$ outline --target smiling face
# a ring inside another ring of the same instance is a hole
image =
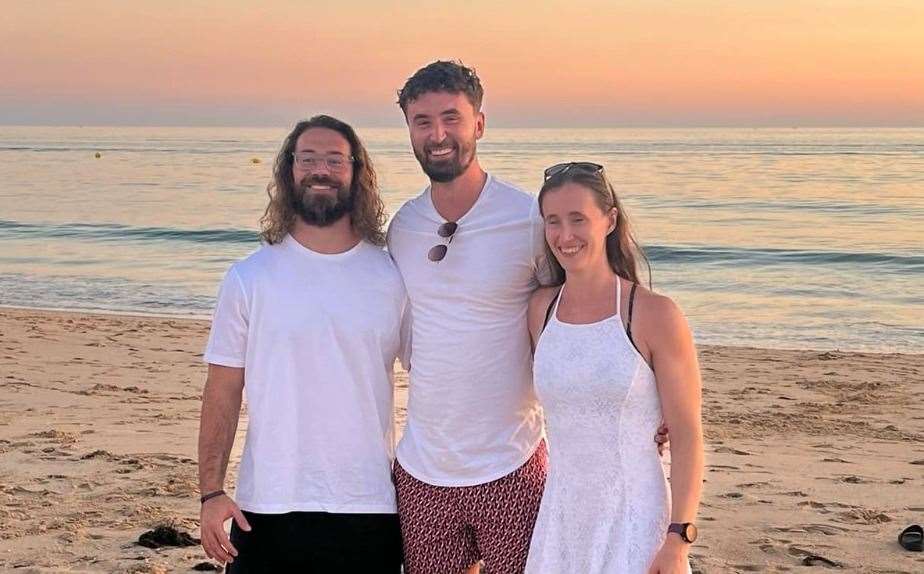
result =
[[[542,197],[541,208],[545,224],[545,237],[549,248],[566,273],[591,269],[599,265],[608,266],[606,248],[606,237],[615,228],[618,211],[614,208],[607,211],[601,209],[592,190],[578,183],[566,182],[560,187],[548,190]]]
[[[476,141],[482,137],[484,129],[484,115],[475,109],[464,93],[434,92],[426,92],[408,104],[406,114],[413,151],[425,173],[434,181],[446,183],[453,180],[466,171],[476,156]]]
[[[330,168],[323,158],[337,158],[345,160],[351,156],[350,144],[345,137],[336,131],[328,128],[311,128],[306,130],[298,137],[295,147],[295,154],[309,154],[318,160],[308,167],[302,166],[299,161],[294,161],[292,169],[293,180],[296,185],[296,195],[293,206],[301,218],[308,224],[322,226],[330,225],[352,211],[353,205],[352,184],[353,166],[351,161],[345,161],[339,171]]]

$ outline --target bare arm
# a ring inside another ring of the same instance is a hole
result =
[[[650,301],[644,322],[651,353],[663,415],[670,432],[672,445],[671,486],[672,503],[671,522],[682,523],[695,521],[701,495],[703,474],[703,445],[701,415],[701,381],[696,352],[689,326],[679,308],[666,297],[653,296]],[[673,534],[668,536],[655,562],[661,569],[657,572],[671,572],[684,568],[689,545]]]
[[[198,443],[200,492],[204,494],[222,489],[239,419],[244,381],[244,369],[210,364],[203,396]]]
[[[199,462],[199,484],[201,493],[206,494],[223,489],[226,471],[238,424],[244,384],[244,369],[210,364],[203,396],[198,444]],[[238,506],[227,496],[220,496],[209,500],[202,504],[200,515],[200,528],[203,547],[209,557],[225,562],[232,561],[237,552],[224,530],[224,523],[233,516],[243,530],[251,530]]]
[[[680,311],[672,302],[668,302],[662,326],[663,334],[652,347],[652,357],[664,419],[671,433],[672,445],[671,483],[672,491],[672,522],[692,522],[696,515],[702,488],[703,468],[703,445],[701,415],[701,380],[696,352],[689,327]]]

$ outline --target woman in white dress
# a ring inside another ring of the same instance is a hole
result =
[[[643,256],[630,233],[627,217],[601,166],[586,161],[549,167],[539,197],[549,255],[558,286],[539,289],[530,300],[529,325],[534,348],[534,383],[545,412],[549,450],[549,472],[531,543],[526,571],[535,574],[566,573],[597,574],[668,574],[689,572],[688,548],[697,535],[694,522],[700,498],[703,472],[703,448],[701,424],[701,384],[695,349],[687,322],[673,301],[639,286],[637,265]],[[672,460],[670,486],[666,480],[656,445],[651,439],[663,418],[670,432]]]

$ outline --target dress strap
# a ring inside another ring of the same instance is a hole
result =
[[[621,285],[622,281],[620,277],[616,274],[616,316],[621,318]]]
[[[633,283],[630,292],[628,305],[628,309],[626,331],[630,342],[637,348],[632,337],[631,326],[633,311],[635,295],[636,295],[637,283]]]

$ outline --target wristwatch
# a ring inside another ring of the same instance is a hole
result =
[[[668,533],[677,533],[686,543],[692,543],[697,539],[698,531],[696,526],[692,523],[671,523],[668,528]]]

